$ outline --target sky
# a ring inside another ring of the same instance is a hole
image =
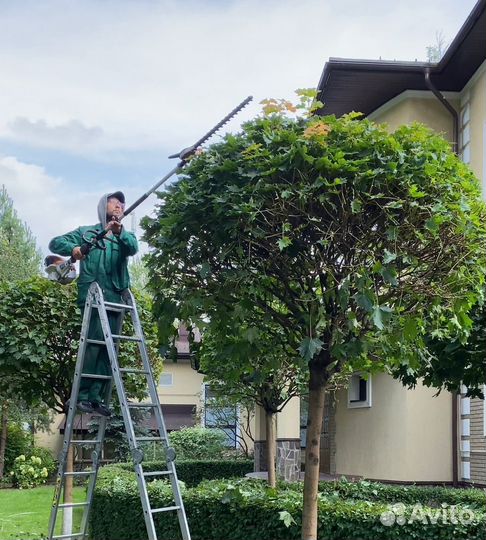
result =
[[[168,156],[190,146],[249,94],[255,100],[220,133],[237,130],[241,122],[259,113],[262,98],[292,98],[296,88],[316,87],[328,57],[399,60],[426,60],[426,46],[434,45],[439,31],[448,43],[453,40],[477,0],[409,0],[400,3],[387,0],[71,0],[0,0],[0,183],[5,185],[20,218],[28,224],[45,256],[49,239],[82,225],[95,224],[97,202],[104,192],[123,190],[129,205],[176,165]],[[152,211],[157,199],[152,195],[136,212],[135,219],[126,218],[139,234],[138,219]]]

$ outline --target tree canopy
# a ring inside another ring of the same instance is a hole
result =
[[[309,409],[304,498],[303,538],[315,538],[319,443],[326,384],[336,374],[356,370],[419,373],[427,359],[427,335],[439,338],[453,336],[464,342],[473,324],[468,312],[480,297],[485,271],[485,210],[478,182],[469,168],[456,157],[445,140],[420,124],[404,126],[391,133],[354,113],[338,118],[332,116],[288,117],[295,108],[291,103],[267,100],[265,114],[245,123],[238,134],[230,134],[193,159],[184,170],[178,183],[159,195],[161,201],[155,218],[145,220],[145,237],[153,249],[148,259],[157,315],[166,322],[175,316],[211,326],[230,305],[233,310],[248,310],[248,304],[262,310],[280,327],[282,339],[300,365],[309,369]]]
[[[63,286],[39,276],[26,281],[13,284],[4,284],[0,289],[2,300],[0,307],[0,379],[9,380],[10,390],[21,395],[27,404],[43,403],[59,412],[64,412],[64,406],[70,395],[81,327],[81,316],[76,304],[76,284]],[[157,374],[161,369],[161,359],[158,355],[156,331],[151,315],[149,302],[146,297],[137,296],[137,304],[154,370]],[[120,360],[121,365],[131,365],[135,362],[134,345],[126,343],[121,349]],[[135,380],[127,383],[127,391],[130,395],[139,396],[147,386],[141,382],[136,384]]]
[[[7,281],[21,281],[39,273],[41,259],[41,255],[36,245],[36,241],[27,225],[19,219],[13,205],[13,203],[8,194],[4,185],[0,190],[0,283]]]

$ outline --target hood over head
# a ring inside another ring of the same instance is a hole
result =
[[[125,203],[125,198],[124,194],[120,191],[108,193],[102,196],[98,204],[97,210],[98,212],[98,219],[104,229],[107,225],[106,216],[107,202],[110,197],[116,197],[120,202]]]

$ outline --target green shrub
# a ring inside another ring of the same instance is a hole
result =
[[[192,487],[197,485],[204,480],[228,478],[240,478],[253,471],[253,460],[220,461],[210,460],[176,460],[176,467],[178,478],[188,486]],[[148,472],[164,470],[167,466],[162,462],[143,462],[144,470]],[[111,465],[111,469],[117,467],[126,471],[133,471],[133,465],[129,463]]]
[[[451,505],[464,504],[482,509],[486,508],[486,492],[478,489],[460,489],[441,487],[406,485],[389,485],[376,482],[362,481],[354,483],[342,479],[336,482],[319,482],[319,491],[328,495],[336,493],[343,498],[358,500],[367,500],[384,502],[392,504],[400,502],[410,504],[420,503],[429,506],[435,506],[443,503]]]
[[[199,427],[189,427],[183,429],[171,432],[169,436],[171,446],[176,450],[177,456],[181,459],[187,459],[191,460],[200,459],[204,460],[217,459],[221,457],[226,447],[225,445],[226,437],[224,433],[218,429]]]
[[[284,484],[277,489],[268,488],[264,483],[246,479],[237,481],[217,480],[204,482],[195,488],[183,488],[183,497],[193,540],[259,540],[263,538],[283,540],[300,538],[302,493],[301,485]],[[336,490],[331,493],[321,493],[319,497],[319,524],[318,537],[331,540],[346,539],[374,540],[405,539],[483,539],[486,520],[485,512],[476,509],[473,520],[468,524],[455,524],[444,521],[442,516],[443,508],[423,508],[424,513],[429,512],[431,517],[426,525],[413,517],[414,507],[410,504],[402,506],[399,515],[406,518],[405,524],[388,526],[382,523],[381,516],[391,513],[391,506],[385,503],[343,498]],[[104,467],[100,473],[99,481],[95,492],[91,517],[91,536],[97,540],[141,540],[147,537],[134,474],[114,467]],[[180,537],[176,513],[170,512],[156,517],[159,540],[175,540]],[[168,506],[173,503],[169,483],[158,481],[148,484],[152,507]],[[457,511],[467,510],[467,506],[458,506]],[[438,501],[441,488],[437,488]]]
[[[53,457],[52,453],[49,449],[41,447],[36,446],[30,450],[30,455],[38,457],[42,460],[42,465],[47,469],[48,473],[48,480],[54,475],[57,469],[57,463]]]
[[[48,470],[43,463],[41,458],[34,455],[25,456],[23,453],[14,460],[14,464],[10,473],[11,479],[14,486],[22,489],[29,488],[33,488],[46,482],[49,474]]]
[[[7,442],[5,452],[5,474],[9,474],[13,467],[15,459],[20,455],[29,453],[32,447],[32,437],[30,433],[25,431],[22,427],[15,423],[11,422],[8,426],[7,437]]]

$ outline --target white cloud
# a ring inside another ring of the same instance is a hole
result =
[[[443,30],[446,37],[452,39],[475,1],[410,0],[406,3],[347,0],[288,0],[182,1],[76,0],[67,3],[63,0],[8,2],[0,4],[0,60],[3,99],[0,103],[0,135],[9,136],[9,124],[22,116],[30,126],[30,143],[45,144],[40,127],[65,126],[74,118],[82,126],[99,126],[104,136],[96,137],[85,151],[95,156],[111,149],[180,148],[189,144],[249,94],[254,94],[257,102],[265,97],[288,97],[296,87],[316,86],[325,61],[330,56],[405,59],[424,58],[426,46],[434,42],[436,30]],[[259,108],[256,102],[238,121],[254,113]]]
[[[66,180],[49,176],[42,167],[18,161],[15,157],[7,156],[0,159],[0,185],[4,184],[13,202],[19,218],[27,223],[44,255],[49,254],[48,243],[53,237],[67,232],[76,228],[81,225],[88,225],[97,223],[97,204],[101,196],[107,191],[106,186],[101,186],[95,191],[85,191],[81,188],[73,190]],[[134,224],[138,228],[138,220],[144,215],[151,212],[154,202],[153,198],[148,200],[136,210],[136,218]],[[127,199],[127,203],[131,204],[140,194],[134,188],[123,186],[116,187],[123,190]],[[132,229],[132,219],[127,217],[125,223],[126,228]]]
[[[402,60],[424,59],[427,45],[434,44],[437,30],[450,42],[474,5],[476,0],[410,0],[403,2],[348,0],[136,0],[48,0],[0,1],[0,68],[2,75],[2,98],[0,102],[0,137],[24,145],[23,156],[30,155],[28,147],[49,148],[51,164],[57,152],[66,151],[85,158],[83,170],[89,176],[90,161],[117,162],[119,168],[137,152],[165,157],[165,152],[175,152],[193,143],[246,96],[253,93],[256,100],[225,128],[233,129],[260,110],[257,102],[266,97],[290,97],[296,87],[316,86],[327,58],[336,57],[397,59]],[[125,190],[128,203],[140,195],[139,188],[118,184],[117,173],[105,168],[107,185],[98,185],[91,189],[70,179],[69,165],[62,164],[63,178],[53,178],[42,166],[42,152],[36,152],[33,159],[38,165],[25,163],[13,156],[0,158],[0,184],[5,184],[21,218],[27,221],[45,254],[50,238],[83,224],[96,223],[96,204],[102,193],[114,188]],[[137,217],[149,212],[155,203],[152,196],[137,211]]]
[[[69,150],[75,153],[83,148],[91,146],[97,142],[103,136],[103,131],[99,126],[88,127],[78,120],[72,119],[64,124],[56,125],[49,125],[47,121],[43,119],[32,121],[23,117],[17,117],[7,124],[8,129],[14,139],[43,147]]]

